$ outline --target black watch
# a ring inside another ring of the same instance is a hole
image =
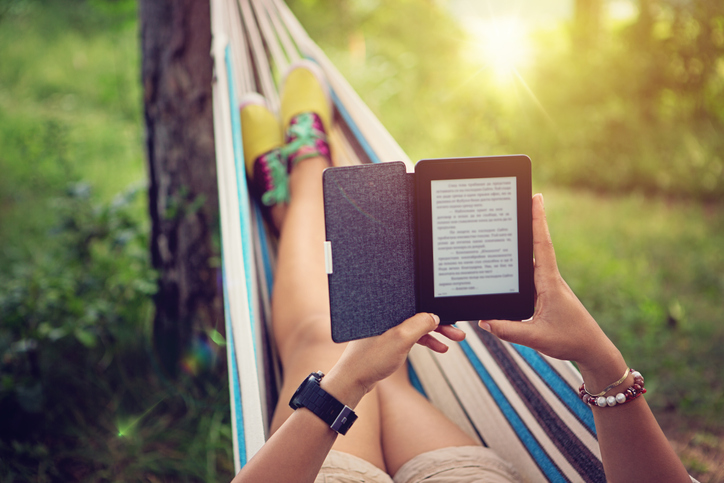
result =
[[[304,407],[308,409],[328,424],[330,428],[340,434],[345,435],[357,418],[356,413],[350,408],[339,401],[320,387],[320,383],[324,375],[320,370],[318,372],[310,374],[308,378],[303,381],[290,400],[290,407],[295,410]]]

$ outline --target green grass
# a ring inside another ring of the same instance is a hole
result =
[[[135,22],[116,25],[107,17],[82,3],[46,3],[16,2],[0,23],[0,170],[0,239],[4,242],[0,258],[22,256],[42,249],[43,230],[50,224],[49,207],[68,182],[83,179],[92,184],[97,199],[107,201],[130,184],[144,180],[139,73],[139,51]],[[102,25],[112,23],[114,28],[93,30],[94,20]]]
[[[629,363],[647,376],[648,400],[653,407],[663,410],[677,410],[683,415],[702,417],[710,423],[719,422],[724,414],[724,382],[718,369],[724,364],[724,328],[718,322],[721,317],[721,302],[724,291],[724,258],[720,255],[724,242],[724,221],[722,206],[654,199],[636,195],[613,197],[552,188],[546,197],[546,209],[561,273],[589,310],[621,350]]]
[[[139,76],[140,53],[135,22],[106,32],[86,33],[71,29],[45,29],[43,22],[33,23],[40,12],[31,10],[25,14],[4,22],[0,35],[0,57],[3,61],[3,68],[0,72],[0,104],[4,123],[14,125],[17,130],[3,140],[3,160],[20,154],[27,165],[31,167],[40,154],[32,150],[39,138],[54,144],[45,148],[67,163],[67,168],[73,175],[80,173],[96,187],[102,198],[108,199],[131,182],[143,178],[142,130],[138,129],[142,118]],[[62,21],[64,5],[50,3],[42,7],[53,11],[42,14],[51,18],[57,14]],[[44,175],[49,166],[38,166],[36,176]],[[48,133],[50,124],[57,126],[55,133]]]

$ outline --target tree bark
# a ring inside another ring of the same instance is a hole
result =
[[[197,336],[202,337],[207,327],[218,327],[223,333],[223,312],[217,270],[212,262],[218,255],[213,243],[213,235],[218,223],[218,205],[212,115],[212,73],[210,17],[209,0],[141,0],[139,6],[147,154],[149,173],[149,206],[151,221],[151,250],[153,267],[159,272],[159,288],[155,298],[154,345],[164,368],[173,376],[177,373],[180,361]]]

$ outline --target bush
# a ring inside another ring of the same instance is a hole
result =
[[[122,376],[115,361],[121,354],[138,352],[143,349],[151,308],[150,296],[156,291],[155,275],[150,266],[147,247],[147,229],[138,218],[139,209],[133,204],[142,187],[135,187],[121,194],[112,202],[96,206],[91,201],[89,185],[75,183],[57,200],[53,209],[58,222],[47,235],[46,249],[26,260],[19,260],[0,276],[0,432],[3,436],[0,446],[1,473],[35,467],[51,451],[72,446],[74,427],[92,423],[96,415],[105,408],[109,395],[114,391],[113,380]]]

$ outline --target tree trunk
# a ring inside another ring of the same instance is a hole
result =
[[[218,223],[218,205],[212,117],[212,72],[210,18],[209,0],[141,0],[139,5],[147,153],[149,172],[149,206],[152,226],[151,235],[152,266],[159,272],[159,289],[155,298],[154,345],[164,368],[173,376],[177,373],[180,360],[191,347],[195,337],[204,337],[205,328],[218,327],[223,333],[223,312],[217,270],[213,261],[218,255],[213,243],[213,233]]]

